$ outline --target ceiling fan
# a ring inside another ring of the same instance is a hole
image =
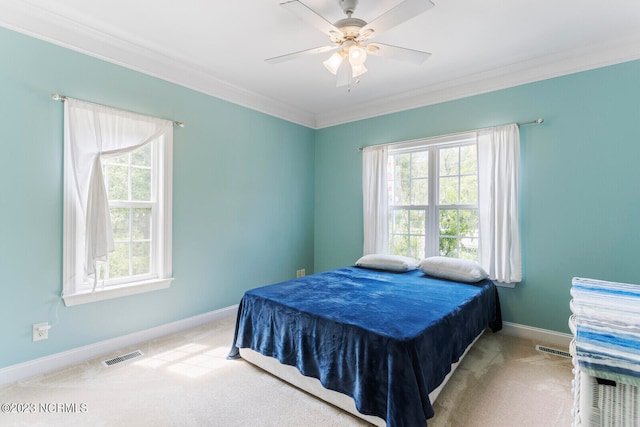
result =
[[[369,43],[370,39],[424,12],[435,5],[429,0],[404,0],[369,23],[352,16],[359,0],[338,0],[338,3],[346,15],[344,18],[332,23],[299,0],[290,0],[279,4],[321,31],[329,37],[330,45],[314,48],[266,59],[268,63],[278,63],[309,55],[334,52],[332,56],[323,63],[328,70],[336,76],[336,86],[350,86],[354,78],[358,84],[360,76],[368,71],[364,64],[369,54],[420,64],[430,57],[431,53],[380,43]]]

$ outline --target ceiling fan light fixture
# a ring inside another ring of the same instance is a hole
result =
[[[352,78],[352,67],[347,60],[343,60],[338,69],[336,75],[336,86],[339,87],[345,86],[349,86]]]
[[[361,65],[352,65],[352,77],[354,78],[358,77],[362,75],[368,71],[364,64],[359,64]]]
[[[349,47],[348,53],[349,61],[352,66],[358,66],[363,65],[366,60],[367,56],[366,50],[361,47],[357,45],[353,45]]]
[[[327,69],[330,72],[335,75],[337,74],[338,69],[343,61],[343,57],[340,52],[335,52],[330,58],[323,62],[323,64]]]

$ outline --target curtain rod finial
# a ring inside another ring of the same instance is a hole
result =
[[[56,100],[60,100],[60,95],[56,93],[52,93],[51,97],[52,99],[58,101]]]

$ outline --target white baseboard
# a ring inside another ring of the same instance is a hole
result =
[[[536,343],[552,345],[559,347],[558,349],[569,351],[568,350],[570,343],[573,338],[573,335],[523,325],[509,322],[503,322],[503,327],[500,332],[508,335],[527,339],[535,341]]]
[[[70,366],[79,363],[129,347],[158,338],[176,333],[218,320],[237,315],[238,304],[167,324],[85,346],[47,356],[0,369],[0,386]],[[573,335],[507,322],[503,322],[501,333],[508,335],[532,340],[540,343],[557,346],[561,349],[568,349]]]
[[[92,359],[127,347],[137,345],[158,338],[176,333],[218,320],[236,315],[239,305],[235,305],[221,309],[184,319],[163,325],[111,339],[36,359],[0,369],[0,385],[12,383],[27,378],[56,370]]]

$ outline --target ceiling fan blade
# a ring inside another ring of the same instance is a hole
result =
[[[339,36],[342,35],[341,31],[330,22],[305,4],[298,0],[291,0],[281,3],[280,5],[293,13],[300,18],[318,29],[329,36],[335,35]]]
[[[380,34],[424,12],[434,6],[431,0],[405,0],[400,3],[371,22],[360,29],[360,34],[370,33],[366,36],[370,38]]]
[[[275,57],[269,58],[264,61],[271,64],[275,64],[291,60],[296,59],[303,56],[308,56],[337,50],[340,46],[324,46],[296,52]]]
[[[417,50],[379,43],[371,43],[366,46],[367,52],[371,54],[401,61],[411,62],[418,65],[422,64],[427,59],[431,56],[431,53]]]

